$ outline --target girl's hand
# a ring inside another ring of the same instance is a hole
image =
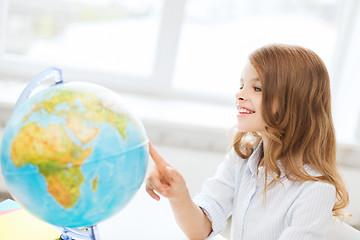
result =
[[[201,209],[193,202],[189,193],[184,179],[180,173],[176,169],[163,159],[153,146],[149,143],[150,154],[155,164],[146,182],[146,190],[150,196],[156,200],[160,200],[158,193],[169,199],[170,204],[176,220],[178,224],[185,234],[190,239],[204,239],[210,234],[212,227],[211,222]]]
[[[146,186],[146,190],[149,195],[156,200],[160,200],[160,196],[156,193],[159,193],[163,196],[172,200],[179,199],[189,193],[184,179],[180,173],[171,165],[167,162],[163,158],[152,145],[149,141],[150,156],[154,160],[155,165],[147,179]]]

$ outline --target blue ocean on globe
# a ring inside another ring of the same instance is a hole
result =
[[[15,109],[7,125],[3,136],[1,148],[1,168],[8,188],[13,197],[26,209],[36,216],[54,225],[65,227],[85,227],[95,225],[119,212],[133,197],[143,182],[149,157],[148,141],[145,130],[141,122],[125,105],[119,95],[112,91],[99,85],[81,82],[58,83],[39,92],[26,100]]]

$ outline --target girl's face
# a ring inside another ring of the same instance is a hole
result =
[[[265,123],[262,117],[262,111],[261,107],[262,99],[262,88],[260,79],[254,67],[249,63],[244,67],[240,82],[240,90],[235,94],[236,100],[236,105],[238,112],[237,118],[238,122],[238,130],[242,132],[261,132],[265,131]]]

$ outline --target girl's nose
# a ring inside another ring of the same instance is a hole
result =
[[[239,101],[244,101],[245,99],[245,93],[242,91],[240,91],[236,93],[235,96],[236,100]]]

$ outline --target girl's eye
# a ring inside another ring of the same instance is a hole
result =
[[[254,90],[257,92],[261,92],[261,88],[255,87],[254,86]]]

